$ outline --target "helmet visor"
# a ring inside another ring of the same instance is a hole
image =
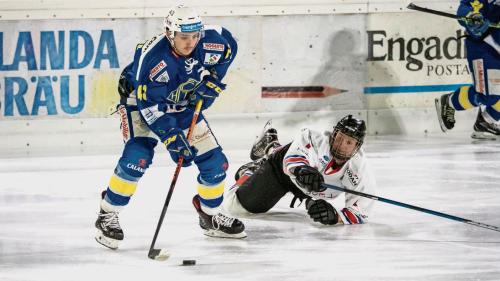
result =
[[[353,137],[346,134],[339,130],[335,130],[330,140],[330,150],[333,157],[337,160],[342,161],[346,161],[356,154],[359,149],[361,142],[357,139]]]

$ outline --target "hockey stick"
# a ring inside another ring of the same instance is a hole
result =
[[[177,164],[170,187],[162,210],[156,229],[150,248],[147,256],[151,259],[163,261],[170,257],[170,253],[165,249],[155,249],[154,247],[161,227],[169,204],[171,198],[184,160],[184,156],[180,156],[178,160]],[[203,101],[199,100],[196,105],[192,120],[188,132],[187,137],[188,143],[190,140],[195,126],[200,113]]]
[[[412,3],[411,3],[406,7],[409,9],[418,11],[432,14],[451,18],[458,19],[457,20],[466,22],[470,20],[469,18],[465,17],[460,17],[454,14],[449,13],[435,10],[418,6]],[[500,28],[500,23],[491,23],[490,22],[489,27],[496,28]]]
[[[400,202],[393,200],[364,193],[336,186],[323,183],[322,185],[327,188],[333,189],[335,190],[353,194],[364,197],[374,200],[414,210],[426,213],[448,219],[468,224],[500,232],[500,227],[490,225],[474,221],[451,215],[428,209]]]

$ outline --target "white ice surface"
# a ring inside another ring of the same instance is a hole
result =
[[[156,247],[168,248],[173,255],[166,261],[160,262],[147,259],[147,253],[170,183],[174,168],[165,152],[156,155],[154,164],[143,178],[135,195],[119,218],[126,235],[120,249],[114,252],[94,242],[94,222],[97,214],[100,191],[105,188],[119,154],[110,152],[99,155],[80,155],[9,158],[0,158],[0,281],[30,281],[165,280],[280,280],[500,280],[500,232],[489,230],[378,202],[371,222],[367,225],[328,227],[311,222],[301,207],[294,209],[288,207],[291,197],[286,197],[267,215],[244,220],[248,236],[245,240],[216,239],[203,236],[191,200],[195,190],[196,168],[182,168]],[[500,227],[500,142],[472,142],[466,134],[431,136],[424,138],[407,138],[387,136],[367,139],[366,148],[379,185],[377,195]],[[234,171],[249,158],[245,150],[227,150],[231,165],[226,186],[232,184]],[[196,266],[180,266],[183,259],[196,259]]]

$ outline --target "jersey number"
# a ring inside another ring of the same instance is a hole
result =
[[[147,90],[147,86],[145,85],[139,85],[137,92],[137,98],[140,100],[147,100],[146,92]]]

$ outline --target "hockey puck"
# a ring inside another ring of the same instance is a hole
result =
[[[182,265],[187,266],[195,265],[196,264],[196,260],[183,260],[183,261]]]

